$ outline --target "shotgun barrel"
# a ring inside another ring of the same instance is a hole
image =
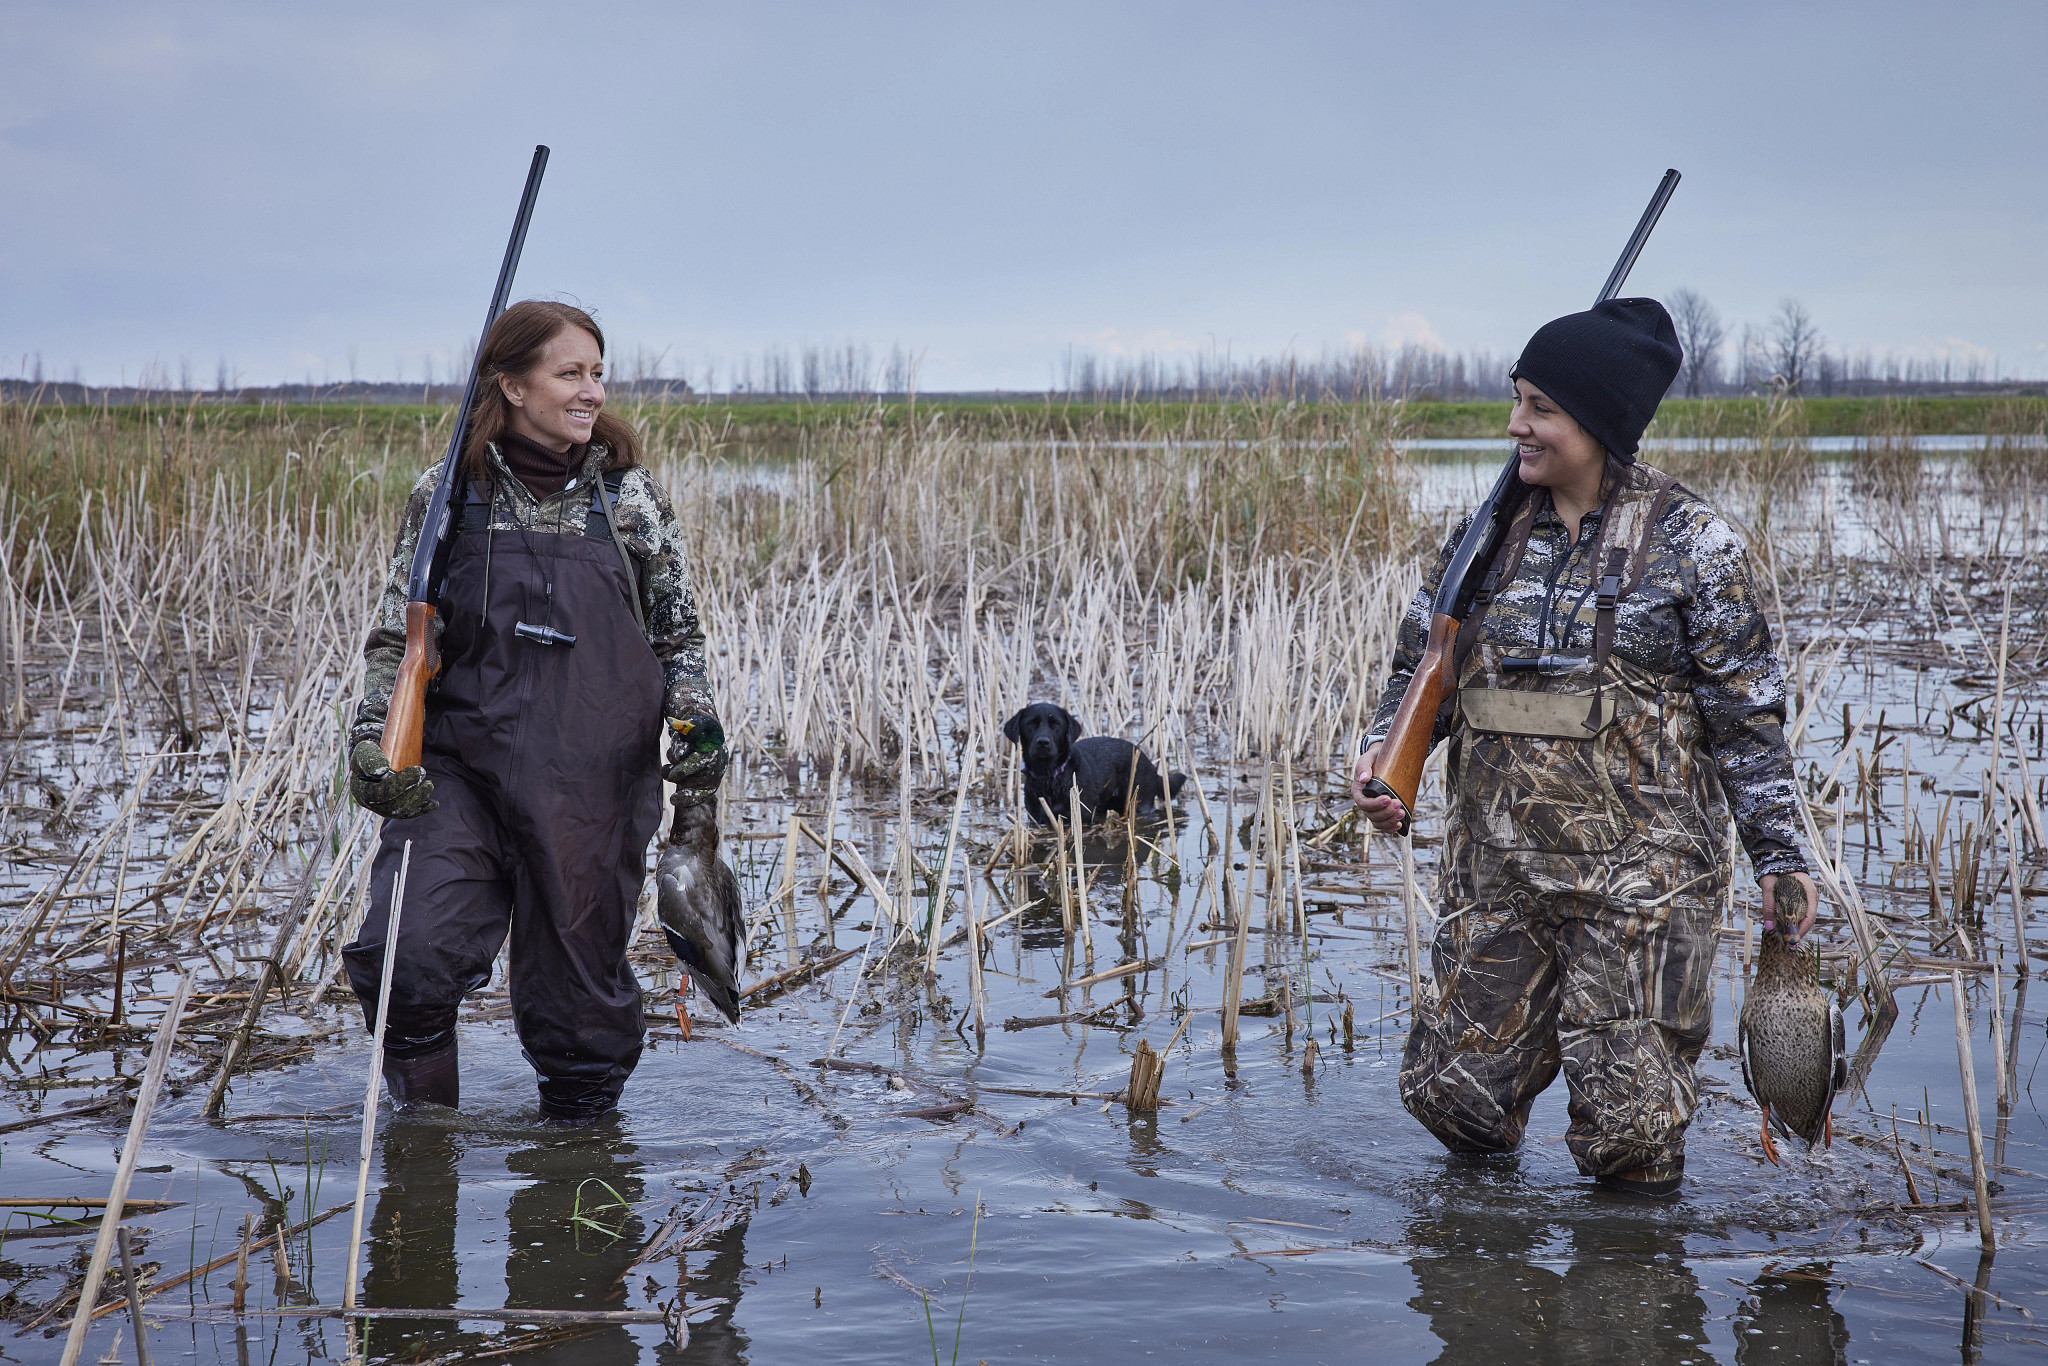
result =
[[[485,338],[505,308],[531,220],[550,149],[536,146],[478,343],[451,438],[425,512],[408,579],[404,650],[388,707],[381,745],[394,770],[415,766],[421,759],[426,687],[440,669],[434,620],[447,561],[451,502],[479,383],[479,364]]]
[[[1438,709],[1457,681],[1452,675],[1452,646],[1460,625],[1473,606],[1486,566],[1494,560],[1527,486],[1519,479],[1517,458],[1512,451],[1488,495],[1477,508],[1450,561],[1433,602],[1425,650],[1414,671],[1381,749],[1374,776],[1361,788],[1368,797],[1395,797],[1404,807],[1402,834],[1409,830],[1424,764],[1431,748]],[[1595,300],[1596,305],[1617,296],[1681,178],[1679,171],[1668,168]]]

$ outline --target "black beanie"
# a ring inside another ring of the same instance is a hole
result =
[[[1656,299],[1618,298],[1597,303],[1592,309],[1559,317],[1537,329],[1509,374],[1529,381],[1559,405],[1611,453],[1632,460],[1645,429],[1681,367],[1682,353],[1670,315]]]

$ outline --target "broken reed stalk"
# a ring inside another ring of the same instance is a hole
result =
[[[1284,769],[1287,812],[1284,828],[1286,832],[1293,922],[1300,938],[1306,1028],[1312,1032],[1314,1028],[1314,986],[1309,955],[1309,945],[1300,857],[1300,839],[1296,821],[1292,763],[1290,754],[1285,757]]]
[[[2002,973],[1999,965],[1994,962],[1991,966],[1991,1012],[1990,1033],[1996,1065],[1994,1069],[1995,1089],[1995,1101],[1999,1114],[2004,1115],[2010,1104],[2007,1073],[2004,1064],[2006,1053],[2005,1029],[2002,1012]]]
[[[1972,1169],[1975,1203],[1981,1242],[1986,1251],[1995,1250],[1996,1243],[1989,1202],[1988,1182],[1963,981],[1960,970],[1952,968],[1950,972],[1966,1131]]]
[[[1069,861],[1063,823],[1052,817],[1050,827],[1054,848],[1054,875],[1058,890],[1064,934],[1070,942],[1075,934],[1072,879],[1069,874]]]
[[[1247,853],[1247,867],[1243,893],[1238,892],[1230,875],[1228,852],[1234,837],[1234,791],[1227,821],[1233,828],[1226,831],[1222,877],[1224,897],[1234,928],[1223,995],[1221,1045],[1224,1052],[1234,1052],[1238,1040],[1242,985],[1245,971],[1250,920],[1250,882],[1256,862],[1257,846],[1263,814],[1255,824],[1252,847]]]
[[[973,734],[970,722],[970,733],[963,752],[956,798],[948,828],[945,848],[933,894],[933,905],[926,931],[925,967],[928,975],[935,975],[949,897],[950,876],[957,848],[959,832],[977,751],[977,737]]]
[[[986,988],[982,966],[983,938],[981,888],[980,880],[970,878],[967,893],[969,994],[975,1029],[978,1037],[986,1033]]]
[[[99,1289],[115,1244],[116,1231],[121,1227],[124,1201],[142,1150],[151,1114],[165,1082],[175,1037],[193,986],[194,974],[189,970],[181,976],[159,1025],[125,1140],[78,1299],[78,1306],[65,1343],[59,1366],[76,1366],[95,1310]]]
[[[2025,886],[2019,864],[2012,817],[2012,803],[2009,789],[2002,786],[2006,799],[2007,812],[2004,827],[2016,954],[2016,975],[2023,979],[2030,975],[2029,948],[2025,922]]]
[[[1155,1111],[1158,1107],[1158,1093],[1163,1071],[1163,1060],[1153,1051],[1148,1042],[1141,1038],[1133,1051],[1125,1095],[1127,1108],[1133,1111]]]
[[[1073,867],[1075,891],[1075,911],[1079,921],[1084,952],[1092,959],[1092,922],[1088,900],[1088,882],[1084,851],[1079,788],[1077,779],[1069,786],[1069,794],[1073,848]]]
[[[1170,1055],[1196,1012],[1189,1010],[1184,1015],[1164,1046],[1155,1053],[1142,1038],[1133,1054],[1131,1070],[1125,1094],[1127,1107],[1132,1110],[1155,1111],[1159,1106],[1159,1092],[1166,1057]]]
[[[817,894],[821,901],[829,901],[831,871],[834,855],[833,846],[836,833],[836,818],[841,766],[841,753],[836,745],[833,750],[826,805],[823,812],[824,838],[818,842],[823,853]],[[832,931],[832,919],[828,906],[825,918],[828,936]]]
[[[1206,793],[1199,777],[1199,771],[1194,761],[1192,747],[1183,736],[1183,752],[1189,786],[1195,790],[1209,846],[1212,850],[1219,847],[1213,817],[1206,800]]]
[[[775,896],[776,901],[784,907],[787,930],[787,943],[791,953],[790,962],[794,962],[797,876],[797,864],[800,846],[798,825],[799,817],[794,799],[790,805],[782,853],[783,864]]]
[[[377,1009],[372,1033],[370,1057],[359,1148],[359,1165],[344,1275],[343,1308],[354,1309],[356,1302],[361,1244],[370,1164],[373,1151],[382,1067],[383,1042],[387,1024],[411,846],[409,839],[403,847],[400,867],[394,879],[392,907],[386,928]]]
[[[875,902],[880,913],[894,927],[899,921],[897,906],[881,879],[876,875],[851,841],[834,842],[810,829],[807,823],[802,823],[803,833],[820,849],[828,851],[828,862],[835,862],[864,888]]]
[[[235,1273],[231,1283],[233,1311],[239,1316],[246,1311],[246,1294],[249,1283],[247,1273],[248,1262],[255,1223],[254,1214],[245,1214],[241,1226],[235,1264]]]
[[[1422,1001],[1417,896],[1414,873],[1413,834],[1413,818],[1411,814],[1409,831],[1399,836],[1402,897],[1411,1006],[1419,1022]]]
[[[139,1287],[132,1256],[129,1231],[125,1225],[117,1230],[117,1243],[123,1270],[126,1303],[129,1310],[138,1366],[150,1366],[150,1357],[147,1345],[146,1328],[139,1293]]]

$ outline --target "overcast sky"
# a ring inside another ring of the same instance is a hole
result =
[[[1686,179],[1629,286],[1637,294],[1697,287],[1738,326],[1796,295],[1834,346],[1995,357],[2004,372],[2048,376],[2047,4],[1429,3],[731,4],[45,4],[6,0],[0,70],[0,376],[38,352],[49,377],[109,382],[156,362],[209,383],[221,356],[245,384],[349,375],[419,380],[423,354],[444,363],[477,329],[533,143],[555,149],[516,293],[574,298],[596,309],[618,347],[663,350],[690,369],[767,345],[859,341],[920,351],[925,387],[1045,387],[1070,347],[1102,353],[1226,349],[1240,356],[1403,340],[1512,353],[1537,323],[1587,304],[1664,167]]]

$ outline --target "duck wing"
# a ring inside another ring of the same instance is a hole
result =
[[[1763,1099],[1758,1093],[1758,1088],[1751,1069],[1751,1041],[1750,1028],[1746,1009],[1743,1017],[1738,1019],[1737,1040],[1742,1079],[1745,1087],[1753,1097],[1761,1103]]]
[[[657,913],[665,935],[685,972],[719,1011],[733,1024],[739,1021],[738,973],[743,951],[743,913],[737,879],[720,854],[716,796],[678,790],[671,832],[657,859]]]
[[[1838,1094],[1846,1088],[1848,1080],[1849,1061],[1845,1045],[1845,1025],[1839,1002],[1830,1000],[1831,1075],[1831,1095]]]

